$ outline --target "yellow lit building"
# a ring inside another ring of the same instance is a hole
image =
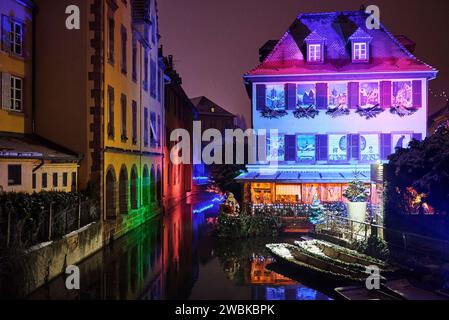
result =
[[[163,149],[162,136],[164,120],[163,107],[163,62],[159,54],[159,37],[157,21],[157,7],[154,0],[35,0],[38,10],[36,16],[36,119],[36,130],[40,135],[82,155],[79,171],[79,189],[90,189],[99,200],[105,223],[105,238],[112,237],[116,238],[157,214],[160,209]],[[80,28],[72,30],[66,28],[66,7],[75,5],[80,9]]]
[[[27,0],[4,0],[0,1],[1,37],[0,60],[1,89],[0,97],[0,192],[37,192],[43,190],[67,191],[76,190],[77,184],[77,171],[79,157],[73,153],[37,136],[34,131],[33,60],[33,29],[33,18],[34,6],[32,2]]]

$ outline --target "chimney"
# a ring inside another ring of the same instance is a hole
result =
[[[278,41],[279,40],[268,40],[259,50],[259,61],[262,63],[268,55],[269,55],[276,45]]]
[[[173,55],[168,55],[168,64],[169,68],[173,70],[174,69],[173,60]]]
[[[394,37],[411,53],[413,53],[414,52],[416,47],[416,43],[405,35],[397,35]]]

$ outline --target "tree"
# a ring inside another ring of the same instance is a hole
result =
[[[449,128],[445,126],[441,126],[435,133],[421,142],[416,140],[411,141],[408,149],[399,149],[389,158],[390,162],[388,166],[388,191],[387,198],[391,202],[395,201],[399,203],[398,197],[411,196],[415,195],[421,202],[429,204],[437,213],[444,214],[449,212],[449,169]]]

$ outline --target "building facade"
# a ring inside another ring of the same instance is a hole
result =
[[[427,101],[428,82],[436,77],[437,71],[417,58],[381,24],[379,29],[368,30],[365,23],[368,15],[362,11],[300,14],[282,38],[267,52],[261,50],[262,63],[244,76],[245,84],[251,93],[252,109],[252,125],[255,130],[267,129],[266,135],[259,132],[259,139],[266,140],[266,158],[258,159],[258,164],[248,165],[248,172],[237,178],[244,186],[246,201],[258,204],[287,203],[297,203],[310,204],[317,200],[324,202],[344,201],[343,193],[348,183],[357,177],[368,184],[372,182],[372,165],[385,163],[396,148],[406,148],[412,139],[424,139],[427,133]],[[380,193],[373,182],[371,188],[371,202],[379,201]]]
[[[206,97],[202,96],[191,99],[193,104],[198,111],[198,115],[197,119],[201,124],[201,130],[203,132],[209,129],[214,129],[219,131],[223,138],[222,145],[219,147],[224,147],[225,140],[224,139],[226,129],[235,129],[235,123],[236,116]],[[203,162],[200,164],[194,164],[194,182],[198,184],[202,184],[207,182],[210,169],[210,165],[204,164]],[[210,144],[203,141],[201,147],[201,151],[203,151],[205,146]],[[224,152],[222,161],[225,162],[225,155]],[[197,150],[193,150],[193,154],[197,154]]]
[[[172,56],[168,56],[165,60],[165,73],[166,77],[165,92],[165,150],[163,183],[164,193],[163,192],[165,208],[170,208],[179,201],[187,197],[192,190],[192,157],[190,154],[191,162],[187,163],[174,164],[171,160],[171,151],[176,143],[170,140],[173,130],[180,129],[184,129],[188,131],[191,138],[193,134],[193,122],[197,117],[197,111],[190,100],[182,87],[182,79],[174,68]],[[190,143],[193,143],[192,138]]]
[[[5,0],[0,3],[1,34],[0,65],[1,84],[0,103],[0,192],[25,192],[29,193],[43,191],[69,191],[76,190],[77,184],[78,155],[36,135],[34,130],[35,110],[34,80],[33,75],[34,66],[33,37],[33,20],[35,7],[32,1]]]
[[[157,214],[160,208],[162,192],[163,140],[164,111],[163,106],[163,81],[164,65],[159,53],[159,40],[157,6],[155,0],[88,0],[64,1],[37,0],[36,29],[36,133],[84,156],[79,169],[79,189],[89,189],[99,200],[105,223],[105,237],[117,237]],[[69,29],[65,27],[67,15],[63,14],[69,5],[79,6],[81,21],[79,29]]]

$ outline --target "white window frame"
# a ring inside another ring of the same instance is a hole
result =
[[[23,24],[12,19],[10,19],[11,30],[10,39],[11,53],[12,53],[16,55],[21,56],[23,55],[23,33],[24,27],[23,29]],[[16,27],[20,27],[19,33],[16,32]],[[20,52],[16,51],[18,45],[19,49],[20,47]]]
[[[364,61],[368,60],[368,46],[366,42],[354,42],[353,47],[353,60],[356,61]]]
[[[322,53],[322,45],[320,44],[309,44],[308,47],[308,54],[309,62],[319,62],[321,61]]]
[[[11,88],[10,86],[11,94],[11,102],[10,109],[11,111],[22,112],[23,108],[23,79],[19,77],[13,76],[11,76]],[[19,81],[21,85],[20,84],[20,88],[16,87],[16,82]],[[20,98],[16,98],[16,93],[20,93]],[[15,105],[18,104],[18,107]]]

